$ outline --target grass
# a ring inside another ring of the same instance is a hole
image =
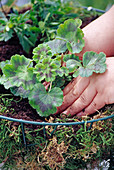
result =
[[[87,168],[88,164],[92,166],[94,161],[98,163],[102,160],[106,160],[110,158],[110,152],[113,148],[113,124],[112,119],[110,119],[93,123],[92,129],[89,129],[89,124],[80,125],[66,126],[58,126],[54,131],[54,127],[50,126],[45,126],[46,132],[46,142],[43,133],[43,129],[42,125],[37,128],[27,127],[29,126],[25,125],[25,131],[26,143],[30,145],[26,149],[23,141],[23,137],[22,133],[21,124],[1,119],[0,122],[0,166],[3,165],[2,169],[23,169],[27,170],[36,169],[42,169],[40,170],[47,169],[52,170],[57,168],[63,170],[72,169]],[[1,115],[3,110],[7,112],[8,111],[7,106],[9,106],[11,102],[11,97],[9,101],[7,100],[0,105],[0,109]],[[67,122],[71,119],[67,118],[55,118],[50,117],[48,121],[59,122]],[[109,111],[105,111],[104,113],[96,115],[94,119],[105,116],[106,116],[112,113]],[[75,116],[72,121],[78,121]],[[89,120],[85,116],[84,120]],[[53,135],[51,134],[53,130]]]

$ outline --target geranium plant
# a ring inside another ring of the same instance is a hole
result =
[[[14,95],[23,97],[24,98],[28,98],[30,105],[37,111],[40,116],[46,117],[56,112],[56,108],[62,104],[63,100],[63,94],[62,89],[66,84],[66,80],[71,79],[70,76],[75,77],[79,76],[86,77],[91,76],[93,72],[97,73],[101,73],[105,72],[106,68],[106,64],[105,63],[106,59],[106,55],[102,52],[98,54],[94,52],[90,51],[91,52],[86,52],[83,56],[83,61],[79,60],[79,57],[74,54],[81,52],[84,45],[84,36],[83,32],[80,28],[81,24],[82,23],[80,19],[69,19],[59,26],[57,30],[57,34],[55,39],[46,43],[41,44],[33,50],[33,58],[31,59],[26,58],[24,55],[15,55],[10,58],[12,59],[0,63],[0,67],[2,70],[3,75],[1,75],[0,82],[6,89],[10,88],[11,91]],[[46,89],[42,82],[48,82],[49,84],[48,89]],[[62,62],[66,62],[66,67],[63,66]],[[69,50],[72,54],[68,54]]]

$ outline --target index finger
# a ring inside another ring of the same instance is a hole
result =
[[[78,81],[66,95],[64,96],[62,105],[59,107],[57,107],[57,112],[55,113],[60,113],[67,109],[68,107],[74,103],[74,101],[78,99],[83,92],[88,86],[90,82],[90,78],[88,77],[89,78],[85,77],[81,77]]]
[[[63,93],[64,97],[67,93],[71,92],[69,91],[72,90],[73,86],[74,87],[81,77],[79,76],[77,77],[72,80],[71,81],[63,90]]]

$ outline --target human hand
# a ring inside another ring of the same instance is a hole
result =
[[[107,69],[105,73],[99,74],[94,73],[92,76],[88,77],[82,77],[78,76],[78,77],[73,79],[73,81],[68,84],[63,91],[64,99],[63,104],[59,107],[57,108],[57,112],[55,113],[63,113],[68,115],[70,114],[71,116],[76,115],[80,117],[81,116],[89,115],[93,113],[97,110],[101,108],[106,104],[110,104],[114,103],[114,57],[110,57],[106,59]]]

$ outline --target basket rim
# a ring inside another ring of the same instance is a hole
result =
[[[44,122],[31,121],[20,119],[13,118],[5,116],[0,115],[0,119],[3,119],[16,122],[29,124],[40,125],[46,126],[49,125],[53,126],[64,125],[68,126],[71,125],[78,125],[86,123],[91,123],[100,121],[109,119],[114,117],[114,114],[112,114],[112,115],[97,119],[88,120],[86,121],[74,122],[70,122],[62,123],[58,122],[54,123]]]

